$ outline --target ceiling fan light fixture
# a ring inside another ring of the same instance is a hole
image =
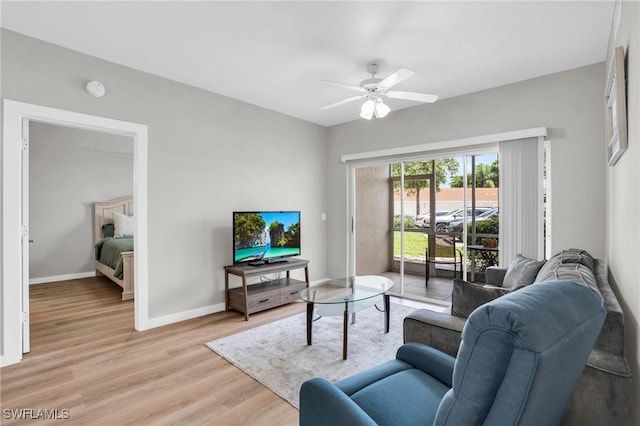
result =
[[[360,116],[365,119],[370,120],[372,119],[374,113],[375,107],[374,101],[370,99],[368,99],[362,106]]]
[[[386,117],[389,113],[390,109],[386,104],[382,103],[384,102],[380,99],[379,98],[375,105],[375,114],[376,118],[382,118]]]
[[[416,71],[406,68],[400,68],[395,72],[383,79],[377,78],[376,75],[379,69],[380,65],[379,61],[371,61],[367,66],[367,71],[371,74],[371,78],[363,80],[359,86],[326,80],[324,82],[330,83],[360,93],[357,95],[331,104],[320,108],[324,110],[330,109],[363,98],[367,99],[361,107],[360,117],[371,121],[375,113],[376,118],[384,118],[389,114],[390,108],[382,101],[382,97],[428,103],[432,103],[438,100],[437,95],[414,92],[392,90],[388,90],[396,85],[414,75]]]

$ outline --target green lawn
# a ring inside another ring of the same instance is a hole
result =
[[[405,232],[405,258],[419,258],[424,260],[427,247],[428,247],[428,239],[427,234],[416,232]],[[394,257],[400,257],[400,231],[394,231]],[[441,254],[437,247],[436,252],[437,257],[449,257],[451,252],[450,246],[445,249],[444,246]],[[462,249],[462,244],[461,242],[459,248]],[[459,246],[456,243],[456,249]]]
[[[405,232],[405,260],[412,261],[424,262],[425,258],[425,254],[428,244],[427,234],[415,232]],[[476,254],[476,272],[482,272],[489,266],[496,265],[498,260],[498,256],[497,252],[490,252],[478,251]],[[394,231],[394,258],[400,258],[400,231]],[[449,256],[450,248],[448,248],[445,253],[438,253],[437,249],[435,254],[439,257]],[[462,251],[462,243],[458,243],[461,245],[456,244],[456,248]]]
[[[428,239],[426,234],[409,232],[405,232],[405,257],[420,257],[424,258],[427,246],[428,246]],[[399,257],[400,255],[400,231],[394,231],[394,256]]]

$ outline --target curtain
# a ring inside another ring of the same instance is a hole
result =
[[[543,136],[530,138],[499,142],[500,187],[499,191],[500,203],[499,213],[500,217],[499,226],[500,242],[499,261],[500,266],[506,267],[517,254],[536,259],[542,259],[544,255],[543,201],[543,182],[544,140]]]

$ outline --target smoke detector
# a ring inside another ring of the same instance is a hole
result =
[[[99,98],[105,95],[105,88],[104,86],[101,82],[93,80],[95,81],[91,81],[86,84],[86,89],[89,94],[93,96]]]

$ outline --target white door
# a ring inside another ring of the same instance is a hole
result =
[[[30,352],[30,333],[29,310],[29,207],[29,121],[23,118],[22,125],[22,192],[21,196],[22,212],[22,284],[22,352],[26,353]]]

